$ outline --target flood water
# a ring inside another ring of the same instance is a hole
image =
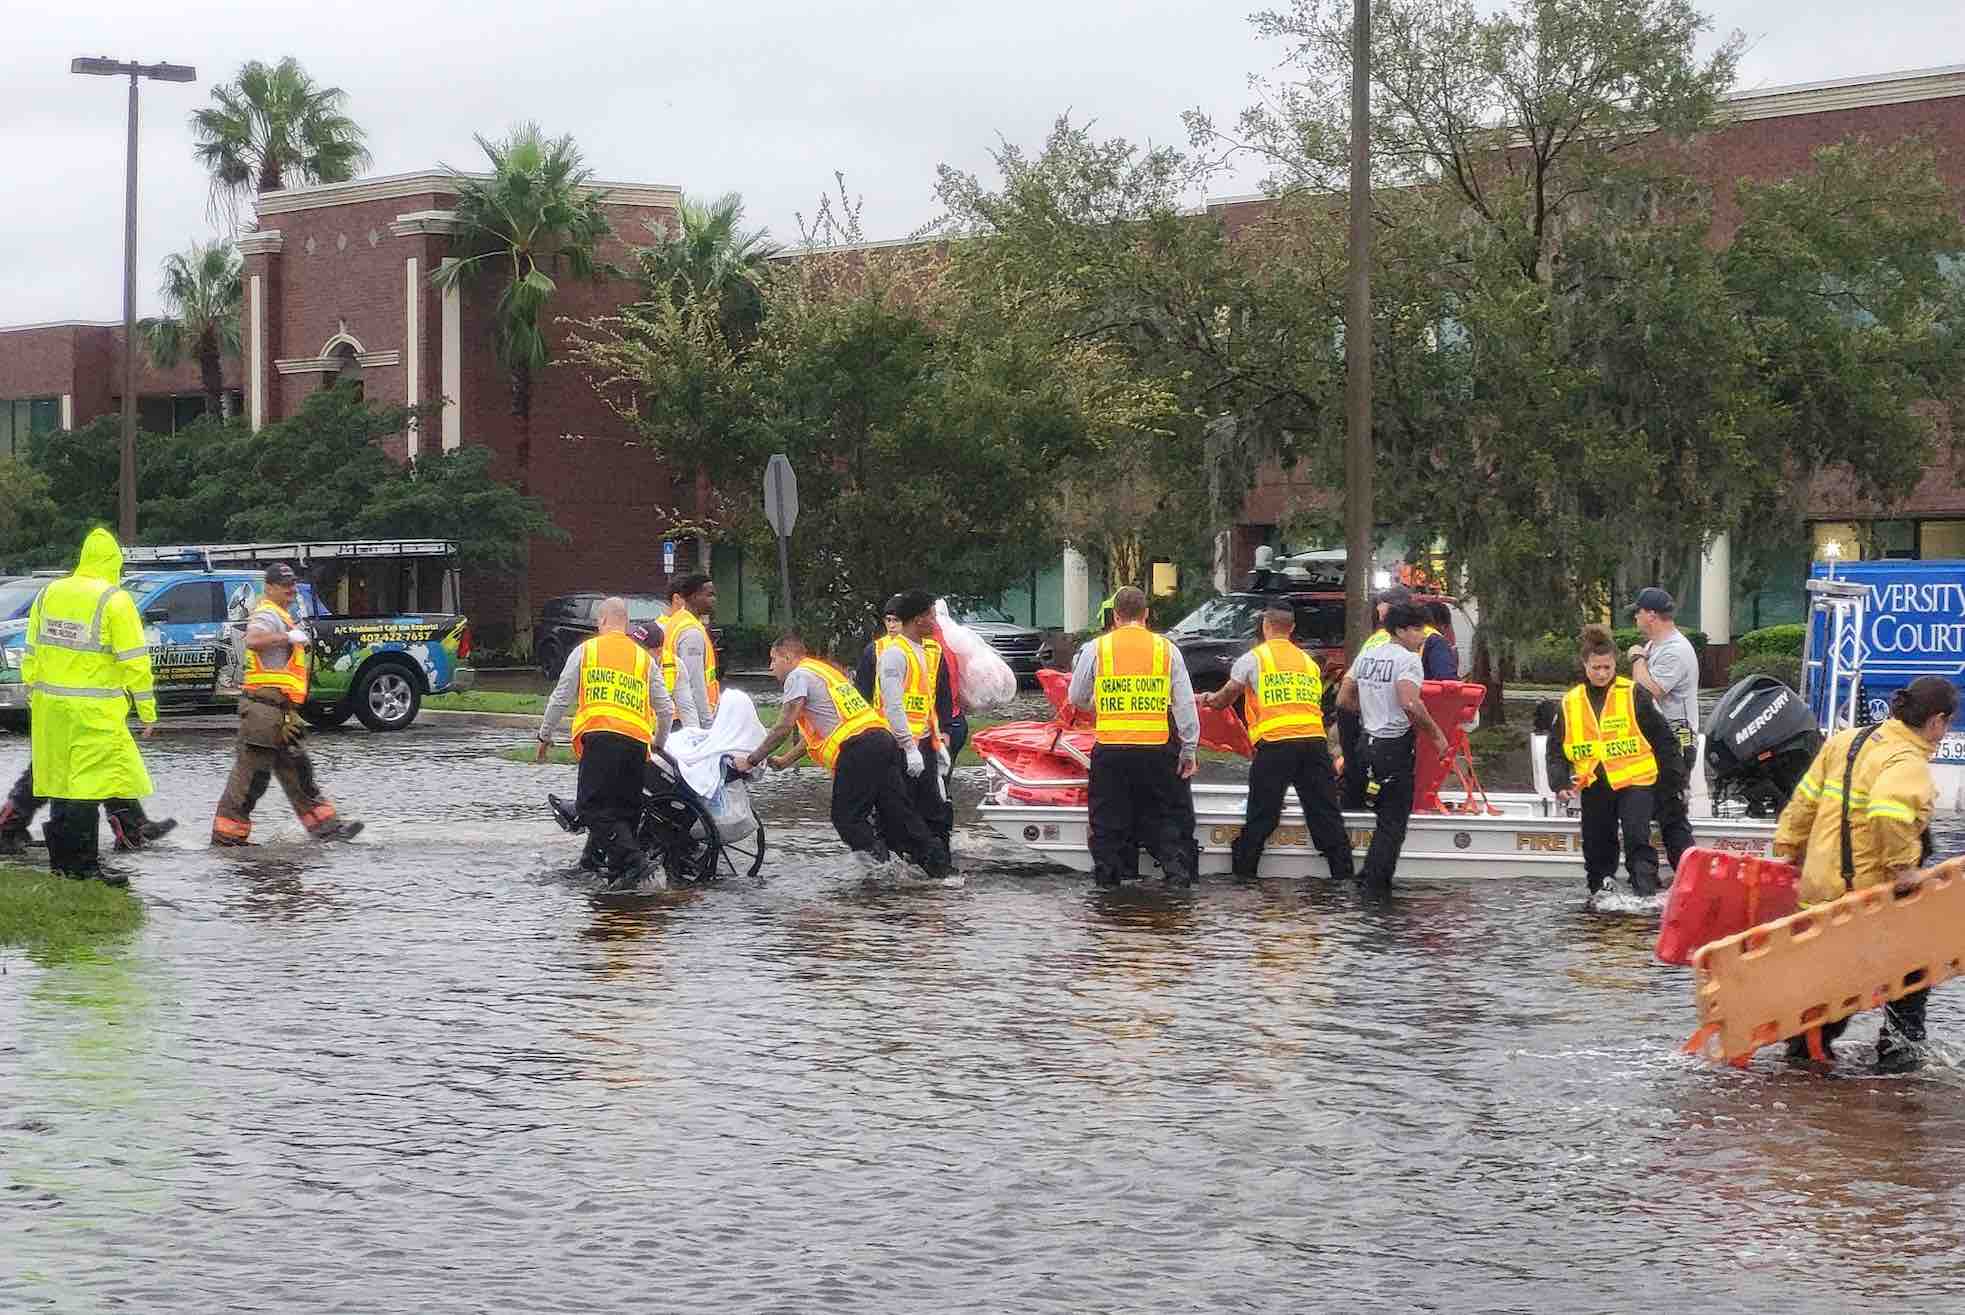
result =
[[[824,819],[825,784],[809,769],[761,788],[773,845],[761,882],[635,899],[601,896],[540,804],[573,770],[496,761],[524,732],[419,726],[397,737],[345,732],[314,740],[328,791],[370,830],[352,845],[310,846],[273,794],[261,807],[262,848],[214,852],[201,844],[229,756],[226,736],[176,728],[150,744],[163,812],[185,822],[171,842],[130,865],[150,920],[102,962],[47,966],[0,955],[0,1311],[1485,1311],[1949,1309],[1965,1290],[1957,1260],[1965,1232],[1965,986],[1936,992],[1930,1022],[1953,1058],[1906,1079],[1863,1077],[1875,1015],[1851,1029],[1841,1076],[1794,1073],[1768,1055],[1739,1073],[1675,1054],[1693,1027],[1689,974],[1650,961],[1656,916],[1585,914],[1578,881],[1407,885],[1385,906],[1318,883],[1096,893],[1082,876],[1034,867],[967,814],[958,832],[959,889],[868,873],[843,856]],[[17,771],[26,743],[0,738],[0,776]]]

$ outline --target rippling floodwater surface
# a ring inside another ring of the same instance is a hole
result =
[[[1908,1079],[1862,1077],[1876,1015],[1852,1028],[1843,1074],[1825,1080],[1763,1058],[1739,1073],[1675,1055],[1693,1025],[1688,974],[1650,961],[1655,915],[1587,915],[1579,881],[1407,885],[1384,907],[1318,883],[1096,893],[1084,878],[1035,866],[966,813],[956,839],[966,885],[950,889],[857,868],[824,824],[825,784],[809,769],[762,787],[773,848],[760,883],[626,899],[599,895],[540,803],[573,772],[494,759],[524,732],[420,726],[398,737],[337,733],[314,740],[329,792],[370,830],[353,845],[310,846],[274,794],[261,806],[263,847],[242,853],[202,847],[230,738],[181,727],[150,744],[163,812],[185,826],[130,867],[151,916],[140,936],[99,963],[39,967],[8,951],[0,981],[0,1311],[532,1311],[1747,1310],[1950,1309],[1965,1287],[1956,1259],[1965,1216],[1965,1082],[1950,1058]],[[1965,1054],[1965,986],[1935,993],[1932,1035]],[[0,737],[0,776],[18,770],[26,744]]]

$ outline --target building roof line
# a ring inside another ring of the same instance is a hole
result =
[[[120,318],[112,321],[99,321],[72,319],[14,325],[0,325],[0,333],[69,328],[121,329],[124,323]]]
[[[256,211],[261,217],[339,205],[433,194],[454,194],[458,177],[485,182],[492,175],[439,168],[368,177],[344,182],[297,187],[261,194],[256,200]],[[681,193],[679,186],[594,179],[591,188],[608,193],[612,205],[674,207]]]

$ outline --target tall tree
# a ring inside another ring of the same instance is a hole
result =
[[[558,286],[553,275],[563,268],[575,277],[598,281],[613,272],[599,259],[599,243],[613,232],[604,210],[605,196],[594,187],[577,145],[570,136],[546,139],[536,123],[526,123],[498,142],[476,137],[491,166],[491,177],[479,178],[453,170],[457,187],[455,247],[467,254],[446,257],[431,277],[446,291],[469,280],[494,280],[499,288],[493,319],[495,354],[509,375],[513,416],[530,420],[532,377],[550,358],[542,317]],[[529,443],[521,439],[520,469],[529,464]]]
[[[782,250],[764,228],[743,228],[744,203],[739,193],[732,192],[709,202],[683,195],[670,225],[649,224],[656,241],[635,251],[638,277],[648,289],[668,291],[667,304],[675,308],[688,305],[692,296],[715,307],[720,330],[733,348],[740,349],[753,338],[764,313],[761,278],[768,262]]]
[[[249,60],[234,80],[214,87],[211,105],[191,115],[195,159],[211,174],[212,211],[236,218],[241,205],[257,194],[289,186],[346,181],[371,164],[363,129],[344,112],[347,97],[341,88],[318,86],[291,55],[272,65]]]
[[[187,356],[198,360],[207,414],[216,417],[227,414],[222,364],[224,356],[237,357],[241,349],[242,263],[231,243],[222,239],[206,244],[195,243],[187,250],[166,257],[161,293],[166,315],[140,321],[138,327],[151,360],[161,368],[172,368]]]

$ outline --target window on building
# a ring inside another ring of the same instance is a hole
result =
[[[1907,520],[1873,521],[1870,525],[1868,556],[1880,559],[1913,559],[1917,557],[1918,536],[1916,522]]]
[[[1924,559],[1965,559],[1965,520],[1927,520],[1919,523],[1918,556]]]
[[[54,432],[60,426],[60,405],[57,397],[0,400],[0,457],[24,456],[27,452],[31,436]]]

